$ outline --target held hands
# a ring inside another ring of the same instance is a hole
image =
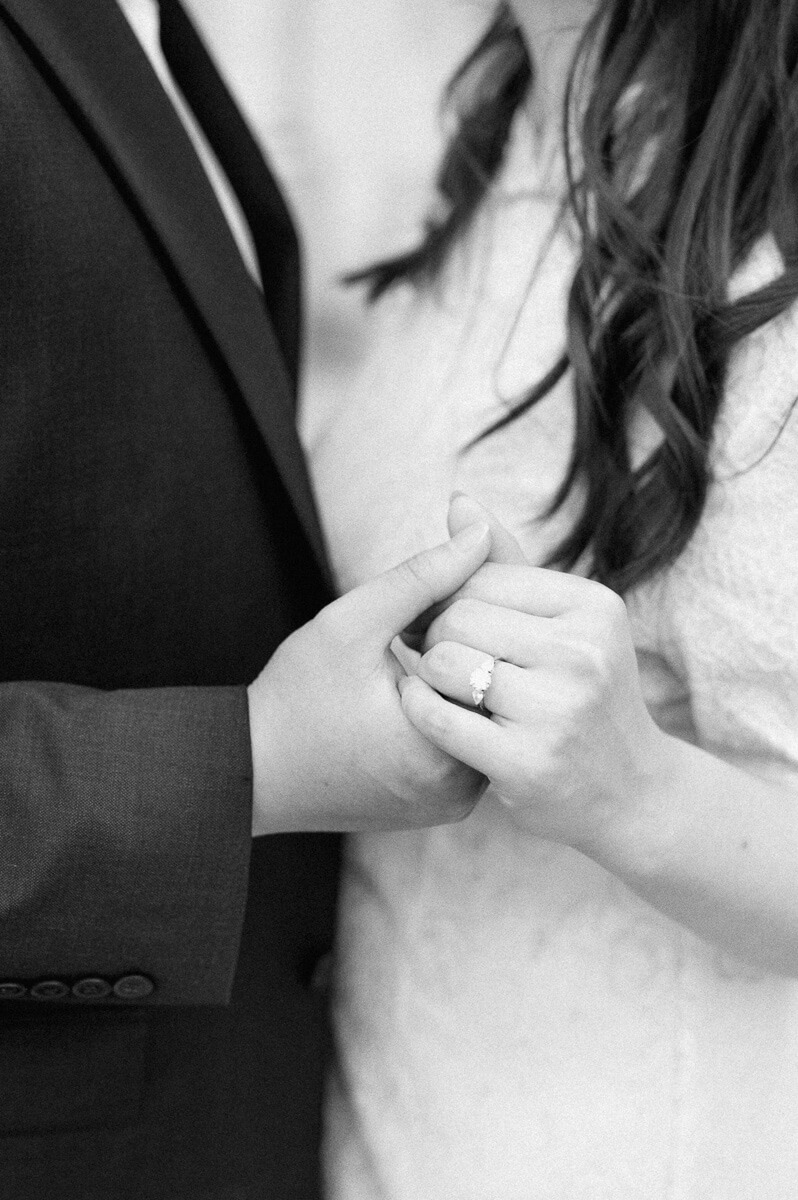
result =
[[[630,820],[648,785],[668,771],[666,742],[645,708],[625,608],[618,596],[593,581],[527,565],[518,543],[486,510],[462,495],[453,500],[449,520],[453,540],[420,555],[340,598],[286,640],[248,690],[254,767],[254,831],[402,829],[449,822],[467,817],[488,779],[517,821],[536,835],[562,841],[595,856],[617,828]],[[490,658],[497,660],[481,714],[474,711],[470,675]],[[399,640],[400,632],[429,617],[422,655]]]
[[[484,561],[492,544],[488,524],[482,520],[461,530],[451,541],[422,554],[338,599],[283,642],[248,691],[254,768],[254,834],[307,830],[397,829],[451,822],[468,815],[484,786],[484,778],[423,737],[404,715],[397,685],[402,669],[389,647],[393,639],[423,612],[455,593]]]
[[[486,775],[517,821],[539,836],[566,843],[593,854],[621,823],[630,821],[649,781],[665,770],[666,741],[645,708],[625,606],[620,598],[598,582],[521,564],[508,533],[503,556],[516,561],[484,564],[428,628],[424,654],[415,663],[415,675],[399,681],[404,711],[419,731],[441,749]],[[497,660],[484,699],[485,715],[474,711],[470,675],[490,658]],[[461,497],[452,513],[453,523],[474,517],[481,507]]]

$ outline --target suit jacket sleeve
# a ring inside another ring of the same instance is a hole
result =
[[[63,684],[11,683],[0,686],[0,978],[13,981],[60,979],[68,983],[86,975],[110,979],[134,972],[150,977],[156,985],[148,1004],[223,1004],[229,999],[243,917],[251,839],[251,756],[245,688],[241,687],[153,689],[106,692]]]

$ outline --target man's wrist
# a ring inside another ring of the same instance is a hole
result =
[[[276,780],[272,781],[274,787],[266,789],[266,752],[265,741],[267,725],[264,709],[262,690],[257,680],[247,688],[247,699],[252,767],[252,836],[256,837],[283,831],[275,827],[275,813],[274,808]],[[265,801],[268,793],[273,804],[268,807]]]

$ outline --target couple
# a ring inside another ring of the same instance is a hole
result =
[[[381,342],[310,458],[340,600],[334,594],[292,420],[299,332],[296,241],[278,190],[176,0],[0,0],[3,137],[2,574],[2,1071],[0,1180],[22,1200],[253,1200],[316,1197],[328,961],[339,872],[337,831],[348,831],[333,989],[335,1064],[326,1104],[325,1177],[334,1200],[551,1200],[794,1197],[798,1183],[798,871],[798,631],[796,460],[795,82],[798,5],[791,0],[599,0],[502,3],[457,82],[461,118],[441,171],[442,205],[418,249],[369,272],[381,305]],[[496,662],[478,713],[470,680],[485,663]]]

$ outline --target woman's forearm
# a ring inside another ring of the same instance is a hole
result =
[[[703,938],[748,961],[778,973],[798,977],[798,791],[774,786],[690,744],[668,737],[664,742],[663,770],[624,819],[608,826],[586,852],[653,905]]]
[[[410,677],[400,682],[405,714],[431,742],[485,775],[514,820],[533,835],[567,844],[589,855],[662,911],[707,940],[767,969],[798,978],[798,789],[775,786],[692,745],[662,733],[646,707],[627,610],[618,596],[590,579],[515,563],[486,563],[427,629],[425,648]],[[470,681],[487,666],[489,683],[476,693]],[[472,711],[479,699],[483,713]]]

